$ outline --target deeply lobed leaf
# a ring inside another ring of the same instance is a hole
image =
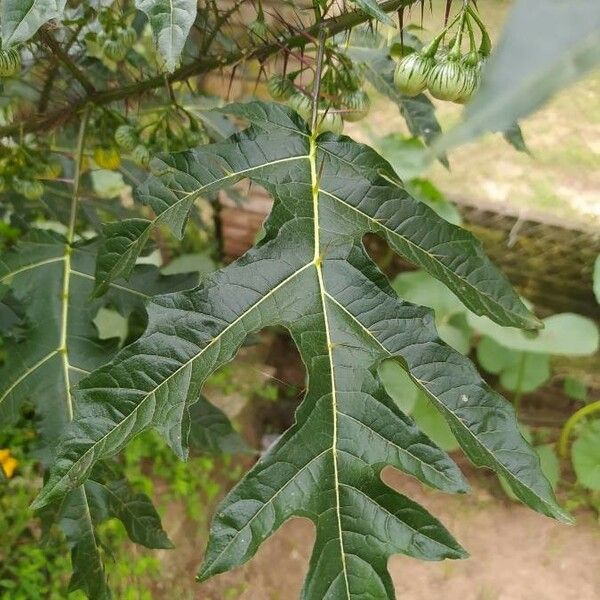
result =
[[[296,414],[296,422],[228,495],[217,511],[200,579],[204,579],[247,561],[269,535],[295,514],[310,518],[316,524],[317,536],[302,599],[389,599],[395,596],[386,565],[390,554],[401,553],[428,560],[464,557],[464,550],[429,512],[381,483],[380,471],[389,464],[429,485],[450,492],[464,492],[468,487],[456,465],[389,399],[376,372],[381,361],[394,357],[438,408],[471,461],[499,472],[518,498],[543,514],[566,519],[540,469],[538,457],[520,434],[512,407],[483,381],[470,361],[438,339],[431,311],[400,300],[363,249],[362,236],[369,231],[384,237],[392,248],[442,281],[472,310],[505,325],[535,328],[537,323],[470,234],[450,224],[408,194],[387,162],[369,148],[330,133],[316,137],[296,114],[279,105],[255,102],[227,107],[229,112],[249,121],[252,125],[226,142],[163,158],[164,173],[147,181],[138,194],[161,215],[170,210],[169,225],[181,228],[191,199],[246,176],[267,189],[276,200],[261,242],[236,262],[209,276],[194,290],[155,297],[148,305],[148,329],[138,341],[121,351],[113,362],[80,381],[77,394],[78,416],[63,441],[48,483],[35,504],[40,507],[84,483],[96,462],[117,452],[133,437],[150,426],[158,429],[180,456],[185,456],[192,407],[208,375],[233,358],[246,336],[270,324],[288,328],[307,368],[307,393]]]
[[[113,281],[105,298],[91,302],[96,244],[74,248],[60,235],[49,231],[33,230],[14,249],[0,257],[0,294],[10,292],[24,313],[25,340],[11,339],[6,346],[6,360],[0,371],[0,422],[4,425],[14,423],[26,403],[31,404],[39,418],[39,453],[45,466],[52,464],[58,440],[78,410],[71,389],[81,378],[114,356],[118,340],[99,340],[93,321],[99,307],[110,301],[125,316],[142,308],[146,299],[152,294],[194,285],[188,276],[162,277],[155,267],[138,266],[130,281]],[[134,541],[153,547],[169,547],[170,543],[160,525],[160,520],[149,499],[133,493],[122,480],[102,482],[95,476],[83,486],[71,491],[60,501],[47,508],[41,516],[46,523],[58,521],[72,550],[73,576],[70,588],[82,588],[91,599],[106,599],[111,595],[105,579],[100,546],[96,533],[96,526],[110,516],[120,518]]]

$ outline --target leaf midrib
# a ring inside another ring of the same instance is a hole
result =
[[[311,191],[313,207],[314,229],[314,262],[316,269],[325,330],[326,341],[330,372],[332,407],[332,422],[333,426],[332,437],[332,457],[336,504],[335,508],[340,548],[340,555],[347,598],[351,600],[341,518],[339,473],[338,468],[337,443],[338,415],[333,353],[333,345],[329,325],[326,302],[326,293],[322,270],[322,262],[324,258],[322,254],[320,242],[320,220],[319,203],[320,189],[317,173],[316,158],[317,146],[314,132],[310,139],[310,152],[309,157],[311,180]]]

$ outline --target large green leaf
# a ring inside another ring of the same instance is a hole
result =
[[[265,539],[294,514],[314,520],[317,538],[302,597],[306,599],[389,599],[395,596],[386,566],[389,555],[399,553],[430,560],[461,557],[466,554],[440,523],[421,507],[381,483],[380,471],[389,464],[438,489],[462,492],[468,487],[456,465],[389,399],[377,374],[378,365],[389,357],[399,362],[448,422],[452,432],[472,461],[502,473],[516,495],[536,510],[558,518],[565,518],[540,470],[538,458],[520,434],[512,407],[484,383],[471,362],[438,339],[430,310],[400,300],[365,252],[361,240],[366,231],[386,237],[390,246],[446,283],[470,309],[508,325],[535,327],[537,323],[470,234],[450,224],[405,192],[389,165],[370,148],[333,134],[313,135],[300,117],[282,105],[255,102],[227,107],[229,112],[253,125],[225,142],[163,159],[164,173],[148,180],[139,194],[153,204],[172,207],[189,201],[206,189],[247,176],[267,189],[276,200],[260,244],[231,265],[205,278],[195,290],[156,297],[148,305],[148,329],[112,362],[81,381],[77,390],[78,416],[64,439],[47,484],[34,505],[40,506],[57,499],[84,482],[96,462],[119,451],[133,436],[150,427],[159,430],[177,453],[185,457],[190,418],[189,411],[207,377],[234,356],[247,335],[273,323],[289,328],[308,371],[308,390],[291,427],[223,501],[215,516],[201,580],[247,561]]]
[[[162,277],[156,268],[140,266],[129,281],[113,282],[105,298],[90,302],[89,297],[92,290],[96,245],[89,245],[73,248],[62,236],[50,231],[33,230],[16,248],[0,258],[0,288],[10,289],[11,293],[24,308],[27,335],[22,341],[10,340],[6,347],[6,360],[0,371],[0,422],[6,425],[15,421],[25,403],[32,404],[40,418],[41,461],[48,466],[53,460],[56,442],[78,410],[70,389],[81,377],[109,360],[117,350],[117,340],[99,340],[93,321],[100,306],[110,302],[126,316],[137,308],[141,309],[148,295],[191,286],[194,280],[187,277]],[[111,482],[102,491],[96,488],[101,484],[90,481],[86,486],[74,490],[53,508],[55,520],[61,524],[72,550],[74,573],[71,587],[84,589],[90,598],[108,598],[110,594],[105,582],[100,551],[94,527],[102,519],[96,518],[98,500],[108,495],[104,502],[110,509],[110,514],[121,517],[130,533],[137,529],[127,526],[134,519],[147,519],[152,512],[140,498],[118,508],[112,496],[118,493],[123,497],[124,483],[115,491]],[[155,547],[166,547],[162,537],[133,536],[134,541],[147,542]],[[89,486],[95,486],[95,507],[89,504]]]
[[[462,122],[444,136],[436,147],[441,151],[453,145],[463,143],[489,131],[514,131],[514,123],[537,109],[556,92],[589,72],[600,63],[600,3],[596,0],[572,0],[568,2],[556,0],[518,0],[509,15],[500,44],[486,67],[479,92],[467,106]]]
[[[572,453],[572,462],[579,482],[583,485],[592,490],[600,490],[600,420],[596,419],[585,424],[576,440],[573,444]]]
[[[168,71],[174,71],[190,30],[195,20],[197,11],[197,0],[136,0],[136,7],[147,15],[159,50],[163,57]]]
[[[7,48],[13,45],[29,40],[43,24],[52,19],[61,18],[67,0],[3,0],[0,6],[0,20],[2,47]]]

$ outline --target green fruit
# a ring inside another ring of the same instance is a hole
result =
[[[462,104],[468,101],[478,89],[480,81],[480,75],[477,67],[464,67],[465,79],[465,85],[462,92],[454,101]]]
[[[425,90],[427,86],[428,76],[434,64],[433,59],[423,56],[419,53],[414,52],[403,58],[396,67],[394,75],[394,82],[399,91],[408,96],[416,96]]]
[[[296,91],[296,90],[291,80],[287,77],[276,74],[269,78],[267,85],[267,89],[270,96],[276,100],[288,100]]]
[[[343,110],[343,120],[350,122],[355,122],[364,118],[368,113],[370,109],[370,99],[367,93],[362,90],[344,92],[341,98],[340,104]]]
[[[21,63],[21,57],[19,52],[14,48],[10,48],[7,50],[0,50],[0,76],[5,77],[12,76],[20,71]]]
[[[464,94],[467,89],[469,84],[465,69],[458,60],[449,57],[437,63],[433,67],[430,71],[427,78],[427,86],[431,94],[437,99],[449,101],[457,101]]]
[[[135,128],[129,125],[120,125],[116,130],[114,136],[116,143],[122,148],[128,151],[133,150],[138,143],[138,136]]]
[[[111,170],[117,169],[121,163],[120,155],[118,149],[114,146],[109,146],[105,147],[98,147],[94,149],[93,156],[95,163],[101,168]]]
[[[311,120],[312,110],[312,102],[310,98],[304,94],[300,92],[295,92],[288,100],[290,107],[294,109],[307,122]]]
[[[12,184],[14,191],[22,195],[29,200],[37,200],[41,198],[44,192],[44,187],[41,182],[17,177],[13,177]]]
[[[142,144],[138,144],[132,151],[132,156],[133,160],[143,166],[147,166],[150,161],[150,153],[147,147]]]
[[[138,35],[136,31],[133,27],[129,26],[120,30],[118,34],[118,38],[127,49],[133,46],[137,40]]]
[[[103,52],[106,57],[111,60],[118,62],[124,59],[127,53],[127,48],[121,40],[107,39],[104,43],[103,48]]]
[[[333,112],[331,108],[329,110],[319,109],[317,119],[317,132],[329,131],[337,134],[341,134],[343,130],[343,120],[341,114],[337,112]]]

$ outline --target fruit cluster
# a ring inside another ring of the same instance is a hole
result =
[[[329,101],[322,101],[318,108],[318,130],[323,131],[330,131],[340,134],[343,129],[344,121],[355,122],[364,118],[370,110],[370,99],[367,93],[359,87],[356,81],[352,81],[352,85],[341,90]],[[268,91],[272,98],[279,101],[287,101],[292,108],[309,123],[312,115],[312,101],[311,97],[296,87],[293,80],[294,74],[287,76],[275,74],[268,80],[267,87]]]
[[[119,62],[125,59],[129,50],[136,42],[138,38],[138,31],[128,23],[131,17],[112,6],[106,6],[99,12],[98,19],[102,29],[99,32],[91,34],[91,39],[95,39],[101,50],[102,55],[107,59],[114,62]]]
[[[482,67],[491,49],[490,39],[481,20],[473,8],[467,5],[453,21],[424,48],[403,57],[395,68],[394,81],[399,91],[408,96],[416,96],[427,89],[436,99],[461,103],[467,102],[479,87]],[[443,46],[442,43],[452,27],[458,23],[457,30],[449,46]],[[469,51],[465,54],[461,53],[465,30],[469,36]],[[481,36],[481,42],[478,49],[476,48],[473,22],[478,26]]]
[[[138,35],[135,29],[130,26],[112,28],[108,31],[104,31],[99,34],[97,40],[101,47],[105,57],[115,62],[121,62],[126,56],[128,51],[137,41]]]

